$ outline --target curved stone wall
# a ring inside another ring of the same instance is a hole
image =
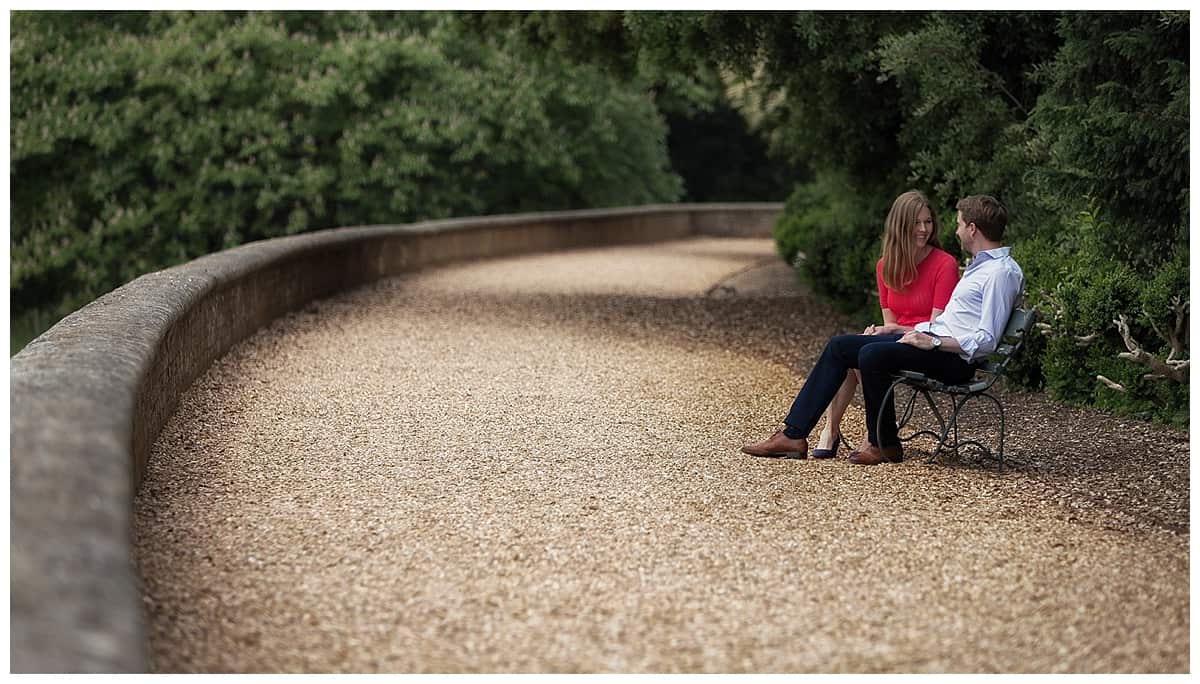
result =
[[[10,665],[13,672],[141,672],[147,669],[147,652],[132,547],[132,501],[153,442],[187,387],[229,348],[275,318],[314,299],[407,270],[454,261],[575,247],[677,239],[691,234],[768,236],[783,204],[673,205],[446,220],[407,225],[342,228],[252,243],[143,276],[75,311],[10,360],[10,629]]]

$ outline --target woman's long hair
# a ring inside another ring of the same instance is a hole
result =
[[[927,244],[936,247],[940,247],[938,235],[936,214],[932,205],[924,194],[916,190],[910,190],[897,197],[886,218],[882,252],[883,266],[882,271],[884,283],[890,289],[901,292],[917,278],[918,251],[913,242],[913,229],[921,208],[928,208],[934,223]]]

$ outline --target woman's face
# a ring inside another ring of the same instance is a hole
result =
[[[923,248],[928,242],[934,230],[934,225],[931,212],[927,206],[923,206],[918,213],[916,221],[913,227],[913,235],[915,244],[917,248]]]

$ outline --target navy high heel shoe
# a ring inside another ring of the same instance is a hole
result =
[[[842,438],[840,433],[836,436],[832,449],[813,449],[810,454],[811,457],[817,459],[830,459],[836,457],[838,451],[840,447]]]

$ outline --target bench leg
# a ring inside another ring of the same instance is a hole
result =
[[[947,431],[947,425],[936,404],[927,390],[909,385],[902,379],[897,379],[891,385],[885,394],[881,407],[891,398],[895,398],[897,388],[903,384],[913,389],[913,395],[909,400],[904,411],[902,419],[898,421],[897,431],[907,425],[912,416],[913,406],[918,392],[923,396],[939,425],[940,433],[927,430],[916,431],[907,437],[900,437],[901,444],[922,435],[928,435],[938,439],[938,445],[930,459],[930,463],[946,443]],[[880,435],[882,431],[882,425],[883,413],[881,409],[877,418],[876,435]]]
[[[938,443],[928,462],[934,462],[938,454],[945,450],[953,450],[955,460],[961,459],[961,448],[967,446],[977,446],[984,455],[990,457],[994,454],[998,458],[999,468],[1003,472],[1006,431],[1005,411],[1002,403],[994,396],[985,392],[974,394],[957,395],[951,394],[952,411],[948,420],[944,418],[928,390],[908,385],[913,391],[898,422],[898,430],[908,424],[912,417],[917,392],[921,393],[938,423],[940,434],[929,430],[916,431],[907,437],[899,438],[903,443],[925,434],[938,439]],[[997,409],[1000,429],[998,450],[994,453],[988,446],[977,440],[961,440],[958,422],[962,410],[969,401],[981,397],[988,399]],[[898,386],[907,384],[902,378],[894,381],[889,387],[883,399],[884,405],[890,399],[895,399]],[[883,414],[881,409],[877,420],[876,434],[881,435]]]
[[[1003,470],[1003,453],[1005,434],[1005,416],[1003,406],[997,398],[985,393],[963,395],[961,399],[954,401],[954,411],[951,417],[950,421],[954,429],[954,441],[953,445],[956,459],[959,458],[960,448],[968,445],[978,447],[985,456],[992,456],[993,452],[989,447],[976,440],[960,440],[957,422],[962,409],[969,400],[982,397],[988,399],[996,407],[1000,425],[999,451],[995,453],[999,462],[999,468]]]

